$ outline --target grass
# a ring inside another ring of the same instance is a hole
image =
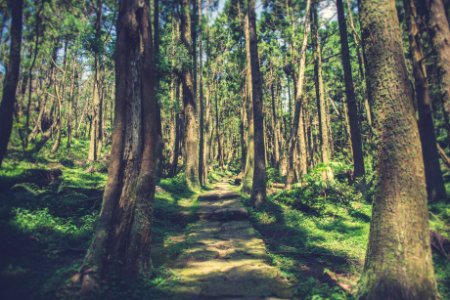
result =
[[[257,209],[251,208],[248,196],[244,195],[254,225],[259,231],[267,244],[272,263],[280,268],[296,285],[297,296],[302,299],[352,299],[357,287],[357,281],[362,270],[369,232],[371,213],[371,205],[356,191],[342,180],[338,173],[336,182],[332,184],[325,184],[320,179],[318,170],[314,170],[305,178],[303,183],[288,191],[278,191],[270,195],[266,204]],[[450,220],[450,206],[446,203],[430,204],[430,227],[449,238]],[[442,299],[450,299],[450,262],[435,254],[433,256],[438,286]]]
[[[107,178],[106,169],[99,164],[93,171],[88,171],[89,166],[71,163],[54,163],[41,157],[41,159],[25,160],[6,160],[0,172],[0,236],[3,241],[0,246],[0,299],[57,299],[64,297],[66,284],[71,276],[78,270],[90,241],[100,208],[103,188]],[[195,194],[187,189],[182,174],[173,179],[162,179],[156,197],[154,212],[153,250],[155,270],[152,278],[138,282],[129,282],[118,279],[98,295],[102,298],[115,299],[125,298],[130,299],[142,299],[166,293],[168,288],[164,284],[170,275],[163,265],[174,256],[183,251],[182,245],[171,243],[171,237],[178,235],[191,220],[192,212],[196,207]]]

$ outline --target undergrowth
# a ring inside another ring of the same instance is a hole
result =
[[[106,167],[100,162],[93,166],[83,163],[53,163],[51,157],[32,160],[23,159],[19,161],[7,159],[0,170],[0,236],[2,240],[0,244],[0,299],[65,299],[68,295],[66,289],[72,275],[77,272],[93,234],[101,203],[103,188],[107,178]],[[162,296],[171,288],[166,285],[168,277],[172,276],[164,266],[165,262],[183,251],[183,245],[170,243],[171,236],[180,234],[186,225],[192,222],[192,211],[196,208],[195,194],[188,189],[184,181],[184,174],[180,173],[174,178],[161,180],[155,196],[153,227],[153,256],[154,271],[149,278],[131,282],[119,277],[107,285],[93,298],[100,299],[141,299]]]
[[[58,158],[48,157],[45,151],[33,160],[7,159],[0,171],[0,238],[0,289],[1,299],[60,299],[71,276],[78,270],[91,239],[101,204],[102,192],[107,176],[105,163],[97,163],[93,166],[77,161],[77,153],[70,157],[71,161],[57,162]],[[279,190],[271,195],[266,204],[257,209],[252,209],[247,195],[243,196],[249,208],[252,222],[262,235],[267,245],[270,262],[280,268],[285,276],[295,283],[297,297],[304,299],[351,299],[362,268],[369,231],[371,212],[371,199],[373,194],[372,173],[368,174],[368,187],[364,196],[348,183],[348,164],[331,164],[335,174],[334,183],[325,183],[320,179],[324,165],[314,169],[290,190]],[[165,265],[185,251],[187,246],[185,242],[174,242],[195,219],[193,212],[197,209],[196,193],[188,188],[184,179],[184,174],[180,173],[173,178],[160,179],[154,208],[153,247],[154,270],[149,278],[131,282],[119,277],[109,284],[97,295],[97,299],[152,299],[164,298],[169,294],[176,276]],[[430,228],[449,238],[450,208],[447,203],[435,203],[430,205]],[[450,299],[450,262],[434,254],[435,270],[442,299]],[[211,189],[214,183],[225,180],[232,183],[239,170],[231,166],[209,172],[207,189]],[[276,170],[267,172],[270,185],[285,180]]]
[[[290,190],[279,190],[268,197],[268,201],[258,209],[253,208],[247,195],[243,195],[251,216],[251,220],[263,237],[268,247],[271,263],[281,268],[285,275],[296,283],[297,296],[302,299],[353,299],[359,276],[362,270],[369,233],[371,214],[371,200],[373,196],[373,174],[369,171],[367,178],[368,185],[363,196],[354,186],[348,183],[348,165],[332,163],[331,166],[335,175],[334,182],[324,182],[321,177],[325,166],[320,165],[303,178],[302,182],[296,185]],[[445,203],[430,204],[430,228],[448,237],[450,221],[450,206]],[[440,292],[443,299],[450,299],[450,262],[435,254],[434,259],[436,275]],[[269,172],[269,178],[276,181],[280,178]]]

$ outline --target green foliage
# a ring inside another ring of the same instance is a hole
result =
[[[175,177],[162,179],[160,180],[159,185],[165,190],[172,193],[183,195],[187,195],[192,193],[187,184],[184,172],[179,172]]]
[[[248,199],[247,202],[252,221],[263,236],[268,247],[272,263],[280,267],[284,275],[296,281],[297,295],[302,299],[353,299],[353,295],[340,288],[330,274],[341,274],[338,280],[344,280],[344,284],[355,289],[364,262],[365,250],[368,241],[371,211],[371,206],[355,188],[347,183],[346,175],[350,165],[331,163],[336,181],[327,183],[322,181],[322,172],[325,167],[320,165],[303,178],[302,183],[289,190],[282,190],[270,196],[267,203],[257,210],[251,207]],[[449,238],[450,210],[447,203],[432,203],[430,207],[430,228]],[[439,290],[443,299],[450,299],[450,294],[448,288],[450,280],[449,262],[438,255],[434,255],[434,264]],[[369,168],[368,177],[373,177]],[[369,190],[373,189],[369,183]]]
[[[304,298],[302,299],[319,300],[323,300],[328,299],[335,300],[339,300],[354,299],[351,295],[346,294],[343,290],[338,287],[330,287],[327,283],[323,283],[312,277],[310,277],[303,281],[302,280],[302,284],[298,287],[297,292],[298,295],[302,295]]]
[[[63,241],[59,238],[62,236],[69,237],[72,239],[79,237],[90,238],[90,234],[93,232],[94,224],[96,220],[96,215],[83,215],[78,221],[78,225],[74,223],[74,220],[57,217],[49,213],[48,208],[45,208],[33,211],[21,208],[16,208],[13,210],[14,216],[10,223],[24,233],[30,233],[39,240],[47,243],[52,248],[59,246],[51,243],[59,243]]]
[[[272,263],[280,267],[285,274],[297,282],[296,288],[298,297],[305,299],[353,299],[351,295],[338,286],[329,274],[339,273],[354,286],[363,262],[369,230],[371,207],[355,189],[347,183],[344,175],[349,166],[333,163],[331,165],[336,175],[336,181],[326,183],[322,181],[322,172],[326,166],[320,166],[310,171],[301,184],[296,186],[291,190],[284,190],[276,193],[269,197],[268,202],[259,209],[249,207],[253,223],[261,233],[269,247]]]
[[[76,166],[72,163],[57,165],[62,174],[51,183],[47,177],[41,175],[53,170],[48,163],[31,163],[23,160],[19,162],[7,159],[0,173],[0,235],[5,242],[0,247],[0,284],[7,299],[13,298],[18,299],[46,299],[63,298],[67,296],[66,285],[71,276],[78,270],[92,235],[100,208],[102,191],[106,180],[106,174],[97,171],[87,172],[85,166]],[[186,188],[183,173],[174,178],[161,180],[162,191],[158,189],[154,205],[153,234],[153,262],[156,267],[151,279],[145,279],[130,282],[121,278],[114,280],[96,296],[102,299],[140,299],[165,295],[170,289],[166,281],[172,275],[162,266],[168,258],[178,255],[185,247],[183,243],[170,243],[171,236],[179,235],[194,216],[192,212],[196,209],[196,201],[193,193]]]
[[[290,190],[285,190],[275,195],[272,199],[297,209],[317,216],[334,214],[333,209],[329,209],[327,204],[331,203],[335,205],[342,205],[346,207],[351,207],[349,204],[353,202],[363,202],[363,196],[347,183],[336,180],[332,182],[327,182],[322,180],[322,174],[328,166],[320,165],[316,168],[311,170],[308,174],[303,177],[303,182]],[[340,164],[332,163],[334,173],[338,175],[337,180],[342,172],[347,171],[347,167]]]
[[[279,169],[275,168],[269,166],[269,167],[266,168],[267,184],[269,186],[273,184],[273,183],[284,182],[284,180],[285,178],[280,174]]]

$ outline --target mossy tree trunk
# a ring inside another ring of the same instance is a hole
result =
[[[419,119],[419,131],[421,139],[428,196],[429,201],[433,201],[446,199],[446,193],[439,161],[439,156],[436,144],[436,137],[432,114],[433,108],[430,93],[427,82],[427,72],[425,64],[425,57],[423,51],[421,35],[417,25],[416,19],[418,18],[417,11],[414,1],[408,0],[404,0],[404,4],[409,34],[410,47],[413,69],[413,74],[415,81],[415,93],[417,104]]]
[[[354,179],[364,180],[365,171],[364,164],[363,151],[361,135],[358,119],[358,114],[355,91],[354,89],[349,47],[347,33],[347,28],[344,9],[343,0],[336,0],[339,28],[341,43],[341,52],[344,75],[347,111],[349,123],[354,167],[353,175]],[[369,111],[367,115],[371,115]],[[363,186],[364,182],[362,182]]]
[[[12,18],[11,24],[10,35],[11,38],[9,59],[6,74],[4,79],[2,101],[0,105],[0,168],[4,158],[12,130],[14,107],[16,100],[16,92],[19,79],[19,75],[21,60],[22,32],[22,22],[23,0],[10,0],[8,3],[8,8],[10,9]]]
[[[112,140],[111,159],[108,174],[108,180],[104,191],[101,212],[93,240],[88,250],[80,271],[81,290],[88,292],[96,287],[100,279],[106,279],[110,270],[113,269],[124,276],[135,278],[141,275],[147,275],[151,267],[151,221],[155,184],[156,110],[156,102],[154,96],[154,71],[148,1],[131,0],[120,1],[117,25],[117,42],[115,58],[116,86],[114,130]]]
[[[252,87],[253,120],[254,126],[254,165],[251,198],[253,205],[258,206],[266,201],[266,172],[265,168],[266,164],[265,155],[264,130],[263,111],[262,78],[260,70],[259,61],[257,41],[256,23],[255,0],[248,0],[247,14],[248,14],[249,39],[250,53],[250,64]]]
[[[423,18],[418,24],[421,28],[421,32],[428,32],[431,39],[432,46],[435,53],[435,64],[437,68],[440,86],[441,96],[442,97],[446,114],[450,116],[450,32],[449,23],[446,14],[444,2],[441,0],[414,0],[417,10],[419,16]]]
[[[367,85],[370,98],[374,101],[375,120],[378,148],[377,167],[378,183],[377,192],[373,206],[372,220],[364,270],[360,280],[359,299],[410,300],[437,299],[436,283],[434,275],[430,246],[427,201],[423,161],[419,133],[413,106],[413,96],[408,78],[403,51],[401,32],[394,0],[361,0],[362,33],[366,54]]]
[[[199,141],[199,179],[201,184],[203,185],[207,183],[207,169],[205,155],[205,106],[203,88],[203,47],[202,28],[203,0],[198,0],[197,7],[198,11],[197,16],[198,20],[197,24],[198,30],[198,40],[199,52],[198,57],[199,61],[198,66],[198,101],[200,110],[199,115],[200,128],[199,132],[200,136]]]
[[[250,41],[250,36],[249,21],[248,14],[244,12],[243,17],[243,24],[245,40],[246,66],[246,80],[245,84],[246,88],[246,94],[245,103],[247,119],[247,147],[246,156],[245,169],[242,181],[242,190],[245,192],[250,192],[252,187],[252,183],[253,177],[255,160],[254,157],[254,132],[253,109],[253,85],[251,75],[251,64]]]
[[[300,170],[300,175],[306,175],[307,166],[302,164],[306,163],[303,155],[306,155],[304,139],[301,138],[304,134],[304,129],[299,126],[303,127],[302,114],[303,108],[306,61],[306,53],[308,42],[308,37],[310,30],[310,18],[311,0],[307,0],[306,4],[303,39],[301,48],[299,70],[296,92],[295,99],[295,106],[293,122],[290,134],[288,149],[287,176],[286,187],[290,188],[293,183],[295,178],[294,173],[294,154],[296,145],[299,141],[298,138],[300,137]]]
[[[159,0],[153,0],[153,28],[154,36],[153,34],[154,59],[155,69],[157,76],[155,76],[155,91],[158,91],[160,88],[160,84],[159,79],[161,75],[159,70],[160,52],[160,25]],[[158,178],[162,176],[164,157],[163,159],[164,142],[162,133],[161,120],[161,109],[160,104],[158,98],[156,102],[157,107],[156,114],[157,132],[156,155],[156,174]]]
[[[314,73],[316,97],[318,112],[320,139],[321,157],[321,161],[325,166],[325,170],[323,173],[323,179],[332,181],[334,176],[332,170],[328,165],[330,161],[331,152],[330,141],[330,137],[328,115],[328,106],[326,102],[325,92],[325,88],[323,80],[322,60],[321,45],[319,33],[318,6],[318,0],[313,0],[311,12],[311,25],[312,37],[314,53],[313,52],[314,60]]]
[[[188,60],[182,63],[182,76],[184,123],[184,155],[185,175],[188,186],[195,189],[200,186],[199,173],[199,158],[198,131],[197,110],[195,94],[195,80],[193,75],[194,63],[194,48],[192,36],[192,26],[191,17],[190,0],[181,0],[181,12],[180,17],[181,40],[189,55],[184,59]]]
[[[94,68],[93,89],[92,122],[90,134],[90,143],[88,155],[88,161],[97,161],[100,153],[101,152],[102,128],[101,116],[103,107],[102,103],[101,86],[101,64],[100,60],[101,56],[99,45],[94,48],[94,63],[93,70]],[[101,39],[102,14],[103,8],[103,0],[97,0],[95,8],[96,18],[94,26],[95,28],[95,40],[96,44],[100,45]]]

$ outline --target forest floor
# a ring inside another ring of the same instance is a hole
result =
[[[173,239],[178,243],[186,243],[184,252],[174,261],[170,263],[169,267],[176,276],[173,283],[172,299],[266,299],[274,297],[282,299],[292,299],[292,293],[288,280],[282,277],[280,270],[276,267],[267,263],[269,259],[265,244],[250,222],[248,212],[242,202],[238,193],[232,191],[228,183],[219,183],[214,186],[212,191],[199,196],[197,214],[199,220],[191,225],[184,234]]]
[[[312,173],[303,184],[288,190],[274,188],[280,180],[269,174],[269,195],[267,203],[258,209],[253,209],[247,195],[239,193],[239,187],[231,180],[237,172],[217,169],[209,174],[211,184],[202,192],[189,190],[184,183],[184,173],[173,178],[161,179],[157,189],[154,212],[153,251],[154,272],[151,278],[134,283],[118,276],[117,281],[106,287],[95,299],[178,299],[234,297],[261,298],[270,297],[294,299],[353,299],[364,258],[371,217],[371,204],[356,194],[336,168],[336,183],[326,186]],[[70,157],[18,159],[13,156],[4,163],[0,174],[0,299],[63,299],[71,276],[78,270],[90,241],[101,204],[102,191],[106,180],[106,169],[103,164],[88,165]],[[450,204],[443,202],[430,205],[430,226],[434,230],[450,238]],[[438,285],[443,299],[450,299],[450,262],[435,253],[433,257]]]

